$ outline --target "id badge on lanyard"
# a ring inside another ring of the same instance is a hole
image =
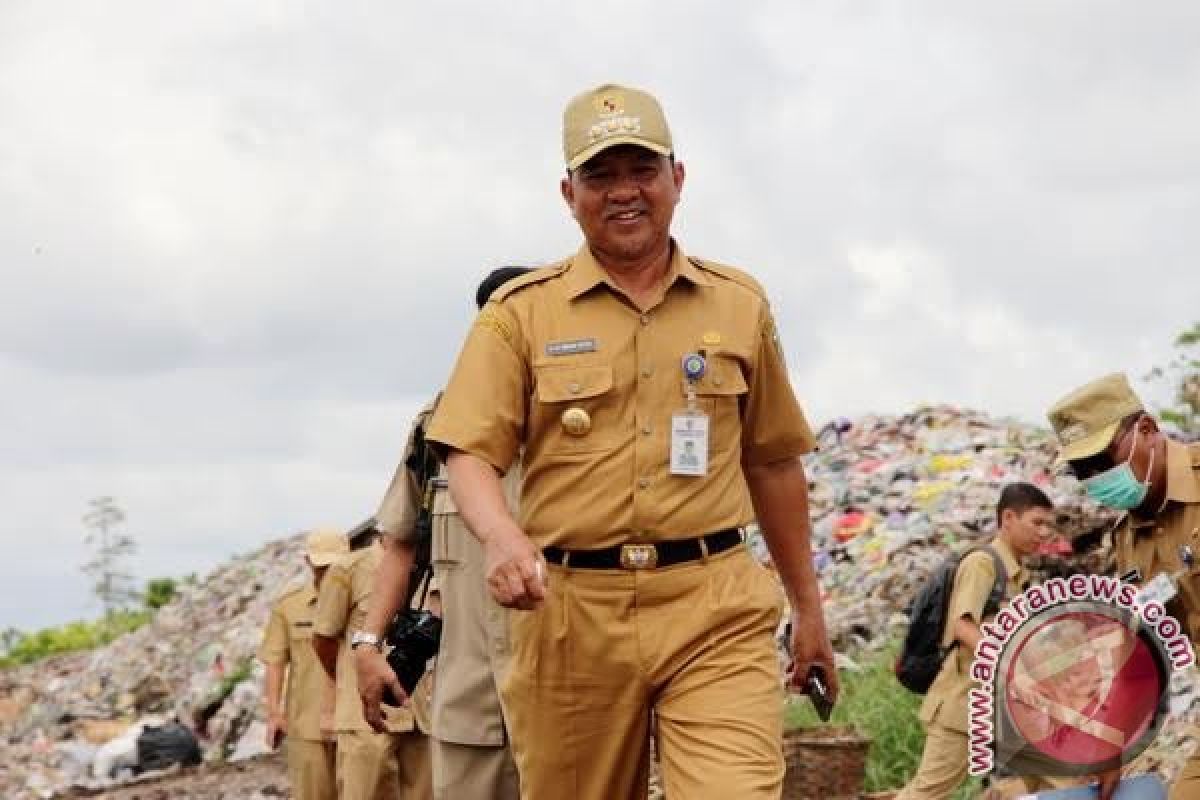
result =
[[[672,414],[671,423],[669,470],[671,475],[701,477],[707,475],[709,447],[709,416],[697,407],[695,385],[705,372],[706,364],[704,357],[696,352],[683,357],[682,365],[686,395],[686,408]]]

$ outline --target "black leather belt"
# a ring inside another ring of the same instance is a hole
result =
[[[694,538],[662,542],[620,545],[596,550],[566,550],[556,547],[547,547],[542,551],[548,563],[571,568],[594,569],[646,569],[659,568],[701,559],[707,554],[711,556],[743,543],[742,529],[732,528]]]

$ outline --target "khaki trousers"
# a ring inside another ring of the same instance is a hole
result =
[[[329,741],[294,739],[289,737],[285,741],[287,769],[293,800],[337,800],[335,777],[335,744]]]
[[[519,781],[516,767],[508,747],[467,745],[445,742],[430,738],[433,769],[433,800],[519,800]]]
[[[898,794],[894,800],[940,800],[950,797],[968,776],[968,734],[951,730],[934,722],[927,727],[925,743],[920,764],[914,776]]]
[[[662,569],[635,571],[550,568],[547,601],[535,612],[512,612],[513,660],[501,688],[524,800],[637,800],[646,796],[649,764],[649,718],[654,710],[665,796],[690,800],[779,798],[784,770],[782,751],[782,683],[773,637],[784,602],[777,581],[740,546],[707,559]]]
[[[376,734],[368,730],[337,733],[337,780],[339,800],[432,800],[430,755],[428,737],[418,732],[397,734],[389,733]]]

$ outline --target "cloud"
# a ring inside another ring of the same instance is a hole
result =
[[[0,470],[1,538],[20,543],[21,561],[0,574],[8,588],[22,575],[57,575],[55,598],[38,619],[80,614],[79,517],[90,496],[115,494],[142,542],[142,576],[203,570],[229,554],[314,523],[353,523],[377,503],[412,410],[443,382],[467,327],[475,284],[494,265],[546,263],[574,251],[579,237],[559,198],[559,115],[566,98],[610,78],[652,88],[665,103],[689,177],[675,227],[688,252],[747,267],[768,287],[796,386],[814,420],[863,411],[903,411],[916,402],[956,402],[1036,421],[1050,400],[1097,373],[1123,368],[1136,376],[1163,359],[1175,332],[1195,319],[1200,171],[1200,112],[1193,101],[1200,57],[1189,38],[1199,12],[1187,2],[1160,3],[1152,15],[1122,3],[973,5],[900,3],[611,3],[603,10],[547,2],[505,6],[460,2],[421,6],[217,2],[168,7],[146,0],[101,8],[17,2],[0,7],[0,265],[5,301],[0,327],[0,414],[9,422]],[[0,625],[33,620],[5,588]]]

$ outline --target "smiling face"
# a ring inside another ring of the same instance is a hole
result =
[[[634,145],[620,145],[603,151],[580,166],[562,180],[561,190],[593,253],[603,266],[618,269],[643,265],[669,252],[670,226],[684,180],[683,166],[667,157]]]

